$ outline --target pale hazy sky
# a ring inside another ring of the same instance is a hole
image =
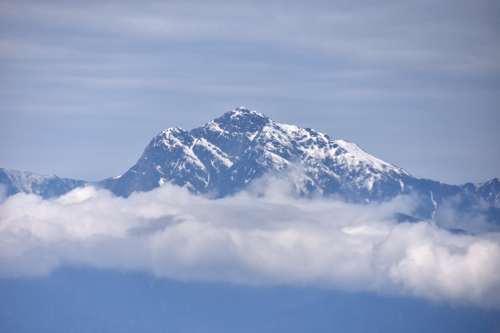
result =
[[[151,137],[164,128],[174,126],[189,128],[200,125],[234,107],[244,105],[266,114],[276,120],[313,128],[355,142],[372,154],[403,167],[415,175],[455,183],[485,180],[500,175],[500,60],[500,7],[498,1],[368,1],[355,5],[350,1],[237,1],[233,2],[205,1],[0,1],[0,166],[43,173],[94,180],[122,173],[134,163]]]

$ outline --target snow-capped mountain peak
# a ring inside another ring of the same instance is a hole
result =
[[[207,123],[203,128],[204,128],[215,134],[218,133],[221,135],[228,135],[228,134],[244,136],[251,140],[267,123],[271,121],[270,119],[261,113],[247,109],[249,108],[239,107],[231,111],[225,113],[221,116]]]
[[[238,107],[208,122],[202,126],[188,131],[177,127],[164,130],[152,140],[137,163],[122,177],[104,181],[112,188],[120,188],[114,192],[124,196],[136,190],[147,190],[168,182],[187,187],[196,193],[212,193],[219,197],[239,191],[254,180],[266,174],[283,174],[297,166],[303,172],[301,184],[295,184],[305,192],[331,194],[342,192],[347,198],[358,200],[379,198],[388,190],[395,194],[402,190],[401,177],[407,177],[408,173],[365,152],[355,144],[342,140],[333,140],[326,134],[307,128],[276,122],[263,114],[244,107]]]

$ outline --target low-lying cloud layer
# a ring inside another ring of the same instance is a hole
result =
[[[391,217],[396,213],[411,210],[411,198],[398,198],[388,203],[373,205],[356,205],[321,199],[308,200],[295,198],[274,183],[263,195],[249,192],[221,200],[214,200],[192,195],[180,188],[167,185],[151,192],[135,194],[126,199],[112,196],[109,192],[89,187],[75,190],[55,200],[43,200],[33,195],[21,194],[8,198],[0,206],[0,277],[43,276],[63,265],[86,265],[102,268],[146,271],[161,277],[192,280],[210,280],[257,285],[282,284],[321,287],[417,296],[435,300],[500,308],[500,234],[491,232],[472,235],[450,233],[430,222],[398,223]]]

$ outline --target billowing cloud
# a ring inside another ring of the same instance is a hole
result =
[[[0,277],[43,276],[64,265],[82,265],[101,268],[145,271],[160,277],[188,280],[208,280],[257,285],[298,285],[408,295],[455,303],[467,303],[491,307],[500,307],[500,235],[495,233],[453,234],[429,222],[411,223],[396,223],[392,217],[395,213],[411,210],[412,199],[403,197],[386,203],[373,205],[356,205],[325,199],[306,200],[293,197],[279,184],[271,182],[267,191],[257,193],[244,193],[226,199],[214,200],[192,195],[180,188],[167,185],[151,192],[135,194],[126,199],[112,196],[109,192],[91,187],[77,189],[57,199],[45,200],[33,195],[19,194],[9,198],[0,205]]]

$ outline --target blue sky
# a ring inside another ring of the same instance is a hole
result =
[[[415,175],[455,183],[484,180],[500,175],[499,133],[500,71],[499,4],[495,1],[422,1],[401,3],[397,1],[368,1],[360,5],[345,1],[316,1],[314,5],[300,1],[274,2],[171,1],[167,2],[101,1],[72,2],[58,1],[0,1],[0,166],[92,180],[122,173],[134,163],[151,137],[163,128],[174,126],[189,128],[199,125],[241,104],[259,110],[276,120],[314,128],[355,142],[375,155],[405,168]]]

